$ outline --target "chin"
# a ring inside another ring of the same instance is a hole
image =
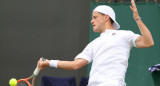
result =
[[[97,33],[98,31],[99,33],[98,29],[97,29],[93,27],[93,32]]]
[[[94,32],[97,33],[100,31],[93,29]]]

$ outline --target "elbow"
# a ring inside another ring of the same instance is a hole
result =
[[[80,66],[75,64],[76,65],[73,65],[72,69],[75,70],[77,70],[81,68]]]
[[[83,59],[80,59],[73,61],[72,66],[72,70],[76,70],[81,68],[87,64],[88,62],[88,61]]]
[[[147,45],[146,46],[146,47],[150,47],[154,46],[154,41],[153,41]]]
[[[150,46],[149,47],[155,46],[154,45],[154,41],[153,38],[150,42]]]
[[[75,66],[71,69],[76,70],[80,69],[79,68],[78,66]]]
[[[150,47],[154,46],[154,41],[152,41],[149,46]]]
[[[153,41],[150,46],[150,47],[154,46],[154,41]]]
[[[71,69],[74,70],[76,70],[80,68],[80,67],[77,63],[73,62]]]

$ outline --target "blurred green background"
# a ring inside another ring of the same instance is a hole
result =
[[[139,48],[132,48],[130,55],[128,69],[127,71],[125,80],[127,84],[127,86],[160,86],[160,84],[155,83],[155,81],[159,80],[160,76],[157,74],[159,73],[155,74],[154,75],[152,78],[152,74],[148,71],[149,67],[154,66],[152,65],[159,64],[160,62],[160,5],[154,2],[136,2],[137,8],[142,19],[145,24],[149,29],[153,37],[155,44],[153,47],[149,48],[137,49]],[[116,19],[118,23],[119,23],[121,27],[120,30],[130,30],[134,32],[135,33],[141,34],[139,29],[135,21],[134,20],[132,15],[133,15],[132,11],[131,11],[129,6],[132,5],[128,2],[124,3],[109,3],[103,2],[99,3],[91,1],[91,11],[90,15],[92,16],[92,11],[96,6],[101,5],[106,5],[111,6],[114,10],[116,14]],[[100,35],[98,34],[93,32],[91,23],[90,26],[90,41],[91,41],[97,37]],[[89,74],[91,63],[88,68],[88,74]],[[157,75],[158,77],[154,77]]]

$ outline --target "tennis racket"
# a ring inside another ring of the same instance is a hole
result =
[[[38,68],[38,66],[37,66],[32,75],[28,78],[23,79],[19,79],[17,82],[17,85],[15,86],[34,86],[36,76],[37,76],[40,70]],[[42,61],[45,61],[47,59],[42,58]],[[29,82],[28,80],[29,80],[32,79],[32,83]]]

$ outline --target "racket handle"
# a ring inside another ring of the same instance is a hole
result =
[[[38,66],[37,66],[33,73],[34,76],[37,76],[40,70],[38,68]],[[44,58],[42,58],[42,62],[46,61],[46,59]]]
[[[35,69],[33,74],[35,75],[33,76],[37,76],[40,70],[39,70],[37,65],[36,69]]]

